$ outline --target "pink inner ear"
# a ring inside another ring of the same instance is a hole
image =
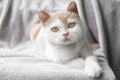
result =
[[[39,17],[41,21],[41,22],[45,23],[49,18],[50,17],[49,14],[48,14],[44,11],[43,10],[39,12]]]
[[[78,13],[77,6],[75,2],[73,0],[68,6],[67,10],[73,12]]]

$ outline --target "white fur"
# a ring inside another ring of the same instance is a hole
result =
[[[92,56],[90,57],[88,57],[85,62],[85,72],[88,76],[93,77],[99,77],[102,71],[101,67],[100,66],[96,60],[97,60],[96,57]]]
[[[35,45],[38,49],[40,56],[44,56],[44,58],[55,62],[62,62],[67,61],[74,58],[82,56],[81,52],[81,50],[85,52],[83,52],[85,56],[84,56],[86,60],[85,61],[85,71],[87,75],[93,77],[97,77],[99,76],[101,72],[101,68],[98,63],[97,60],[91,53],[88,49],[86,44],[88,43],[86,41],[83,34],[83,30],[81,24],[79,20],[76,21],[76,23],[75,27],[71,28],[67,28],[67,25],[63,24],[59,19],[54,20],[51,24],[47,25],[49,26],[44,26],[44,27],[41,25],[42,26],[40,31],[35,41]],[[60,29],[59,30],[58,32],[52,32],[51,29],[53,27],[56,26]],[[62,35],[66,32],[68,32],[69,33],[68,38],[70,40],[65,40],[65,37]],[[81,49],[83,49],[84,46],[84,50]]]

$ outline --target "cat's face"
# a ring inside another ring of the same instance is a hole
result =
[[[74,43],[78,41],[82,36],[82,29],[79,18],[78,17],[78,13],[69,11],[63,11],[59,12],[56,12],[50,15],[49,15],[46,13],[45,12],[46,16],[45,18],[50,17],[46,20],[43,20],[43,28],[42,28],[44,32],[43,33],[45,39],[50,42],[55,44],[62,45],[69,45]],[[44,17],[43,15],[42,17]]]
[[[56,44],[67,45],[71,44],[78,41],[80,39],[82,32],[81,25],[80,27],[80,22],[78,18],[78,15],[74,13],[68,12],[62,12],[60,13],[54,14],[52,17],[52,18],[55,17],[53,21],[49,24],[44,27],[45,31],[44,33],[44,37],[49,41]]]

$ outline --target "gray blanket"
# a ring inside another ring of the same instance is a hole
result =
[[[45,10],[51,12],[58,10],[64,9],[68,5],[71,0],[21,0],[0,0],[0,45],[1,49],[0,54],[1,65],[0,70],[0,80],[52,80],[67,80],[65,79],[72,80],[82,80],[81,73],[81,71],[67,68],[62,65],[47,62],[43,63],[45,61],[42,61],[40,65],[38,60],[38,63],[36,63],[36,59],[34,62],[34,58],[31,58],[32,55],[30,52],[25,52],[26,46],[21,45],[21,44],[25,44],[29,39],[29,32],[33,25],[39,22],[38,16],[37,13],[41,10]],[[119,36],[119,25],[119,0],[97,0],[99,4],[98,5],[100,8],[100,14],[102,15],[102,19],[105,35],[107,48],[105,49],[108,51],[107,54],[108,59],[117,76],[119,80],[119,73],[120,71],[118,61],[119,63],[119,57],[118,55],[120,51],[119,50]],[[84,17],[83,19],[81,14],[81,19],[85,20],[87,26],[91,34],[93,39],[95,42],[99,42],[96,22],[94,9],[91,3],[91,0],[80,0],[82,2],[81,5],[80,9],[83,9]],[[100,78],[105,80],[114,80],[114,75],[108,64],[107,60],[105,59],[103,55],[99,54],[101,66],[103,67],[104,71],[103,77]],[[50,66],[50,69],[49,67],[45,67],[46,70],[42,70],[44,66]],[[30,58],[26,58],[25,56],[29,56]],[[21,64],[21,57],[23,61]],[[27,61],[26,63],[26,59],[28,59]],[[79,2],[79,0],[76,0],[77,1]],[[98,52],[102,53],[99,51],[98,51]],[[36,67],[38,66],[40,66],[40,67]],[[57,70],[56,68],[57,65]]]
[[[97,57],[98,55],[98,59],[103,71],[101,76],[98,78],[93,79],[93,78],[88,77],[84,72],[84,60],[81,58],[74,59],[71,61],[65,64],[60,64],[47,61],[43,60],[34,55],[37,53],[31,50],[30,51],[30,46],[28,43],[24,45],[22,45],[22,47],[25,46],[24,49],[21,50],[21,47],[17,47],[17,53],[15,49],[11,51],[12,50],[5,49],[0,51],[0,57],[3,57],[1,58],[0,59],[0,80],[115,80],[115,77],[107,62],[107,61],[103,52],[99,49],[93,52]],[[27,44],[27,48],[26,46]],[[19,50],[21,51],[18,51]]]

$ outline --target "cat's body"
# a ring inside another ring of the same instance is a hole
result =
[[[88,44],[85,38],[84,31],[82,27],[83,27],[79,18],[78,15],[76,4],[74,2],[70,2],[72,3],[68,6],[68,11],[64,11],[56,12],[50,15],[43,11],[40,12],[39,15],[41,22],[38,28],[37,27],[33,37],[33,31],[31,34],[31,39],[33,43],[37,49],[40,53],[40,55],[45,57],[47,59],[56,62],[62,62],[67,61],[73,59],[77,57],[81,57],[85,59],[85,71],[88,75],[92,77],[96,77],[100,75],[101,71],[101,68],[98,63],[96,58],[92,53],[88,46]]]

